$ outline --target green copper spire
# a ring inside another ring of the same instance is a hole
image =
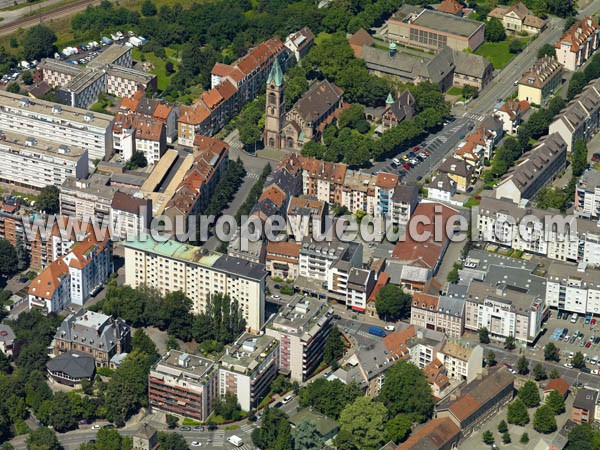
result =
[[[386,104],[393,104],[394,102],[393,95],[392,97],[391,91],[388,95],[388,96],[386,100]]]
[[[278,59],[276,57],[272,66],[268,77],[267,82],[269,85],[272,81],[274,82],[276,86],[281,86],[283,82],[283,73],[280,66]]]

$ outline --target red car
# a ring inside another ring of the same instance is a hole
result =
[[[589,348],[591,346],[591,342],[589,341],[587,341],[585,345],[586,348]]]
[[[597,162],[600,161],[600,153],[594,153],[591,159],[592,159],[593,162]]]
[[[419,151],[420,150],[420,146],[418,145],[414,147],[413,147],[412,151],[415,152]]]
[[[409,171],[411,168],[412,167],[408,164],[406,163],[402,166],[405,170]]]
[[[596,324],[596,320],[597,319],[593,318],[591,320],[591,325],[595,325]]]

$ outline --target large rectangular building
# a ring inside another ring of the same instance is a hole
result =
[[[210,252],[203,248],[181,243],[174,240],[159,242],[147,235],[141,234],[138,240],[125,242],[125,283],[133,287],[144,285],[156,288],[162,293],[181,291],[193,301],[193,313],[199,313],[205,310],[207,295],[215,293],[226,294],[237,300],[242,310],[246,325],[252,331],[257,332],[263,327],[265,311],[265,286],[267,273],[264,265],[238,258]]]
[[[111,132],[113,116],[91,112],[81,109],[37,99],[33,99],[4,91],[0,91],[0,123],[4,132],[12,132],[61,145],[87,150],[89,162],[105,159],[112,154]]]

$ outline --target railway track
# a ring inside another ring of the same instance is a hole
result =
[[[38,14],[32,16],[22,17],[14,21],[12,21],[4,25],[0,21],[0,36],[11,34],[21,28],[26,29],[41,23],[46,23],[52,20],[68,16],[84,10],[87,6],[100,3],[100,0],[79,0],[66,5],[58,6],[54,9]]]

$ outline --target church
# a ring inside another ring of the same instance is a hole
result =
[[[327,80],[318,81],[313,83],[308,90],[296,103],[289,112],[285,112],[285,85],[283,73],[278,61],[275,60],[267,80],[264,143],[266,147],[299,151],[306,142],[320,139],[320,135],[326,125],[336,118],[343,107],[343,90]]]

